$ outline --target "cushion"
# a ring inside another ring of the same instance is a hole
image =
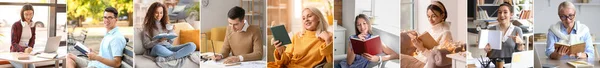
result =
[[[134,31],[134,36],[137,36],[135,37],[134,38],[133,43],[134,43],[133,45],[135,54],[143,54],[146,49],[144,47],[143,49],[143,44],[141,40],[141,37],[143,37],[142,29],[140,28],[135,28]]]
[[[188,23],[174,23],[172,24],[174,28],[173,29],[174,33],[178,34],[176,35],[182,35],[178,32],[180,32],[180,30],[184,30],[195,29]],[[174,37],[173,45],[179,45],[180,43],[179,44],[179,39],[177,39],[181,37],[176,37],[175,39]]]
[[[212,28],[210,34],[211,32],[210,37],[211,35],[210,40],[220,41],[224,41],[224,39],[226,34],[227,26],[221,26],[223,27],[218,27]]]
[[[200,50],[200,31],[199,29],[195,29],[193,30],[181,30],[179,36],[180,34],[179,38],[180,36],[179,41],[179,43],[184,43],[193,42],[196,46],[196,48],[197,46],[196,51]]]

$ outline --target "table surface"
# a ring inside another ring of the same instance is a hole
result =
[[[14,55],[18,55],[20,53],[16,52],[0,52],[0,59],[2,59],[12,61],[23,63],[32,63],[48,61],[61,60],[66,58],[64,57],[67,53],[66,54],[67,47],[65,46],[61,46],[56,50],[58,51],[56,51],[59,57],[60,58],[55,59],[51,59],[38,57],[34,55],[30,55],[29,58],[29,60],[18,60],[18,58]],[[42,52],[44,50],[44,46],[37,46],[33,48],[32,52]]]
[[[466,62],[466,56],[460,55],[460,53],[456,53],[452,54],[449,54],[445,56],[454,60],[463,61],[461,62]]]
[[[555,60],[548,58],[549,57],[545,55],[545,45],[536,45],[535,49],[536,51],[536,55],[539,56],[539,60],[540,64],[548,64],[558,66],[559,68],[563,68],[574,67],[568,64],[567,63],[567,62],[574,61],[586,61],[590,64],[594,65],[595,66],[600,66],[600,64],[598,60],[592,58],[588,59],[578,59],[572,58],[574,59],[567,59]]]
[[[41,62],[48,61],[59,60],[57,59],[53,59],[43,58],[32,55],[30,55],[28,60],[17,60],[19,59],[15,56],[21,53],[15,52],[2,52],[4,53],[0,53],[0,59],[2,59],[12,61],[23,63],[30,63]]]

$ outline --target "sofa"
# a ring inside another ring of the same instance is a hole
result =
[[[189,23],[173,23],[174,31],[180,37],[175,38],[172,44],[176,46],[182,43],[190,42],[194,42],[197,46],[196,51],[193,53],[201,53],[197,50],[199,50],[200,46],[198,46],[200,43],[200,30],[198,29],[193,28]],[[152,60],[156,58],[148,58],[143,55],[146,50],[145,48],[144,50],[141,40],[140,36],[141,37],[143,36],[141,32],[143,30],[140,28],[134,28],[135,33],[134,33],[136,37],[134,39],[135,57],[134,56],[135,62],[135,64],[134,64],[136,68],[161,68]],[[195,68],[199,67],[199,64],[193,61],[196,61],[191,59],[185,58],[183,62],[184,62],[184,66],[183,64],[182,68]]]

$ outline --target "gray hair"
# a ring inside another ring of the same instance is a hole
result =
[[[559,14],[560,12],[561,11],[567,9],[574,10],[575,12],[575,9],[574,4],[568,1],[565,1],[561,3],[560,4],[558,8]]]

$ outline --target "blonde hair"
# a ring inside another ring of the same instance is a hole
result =
[[[316,30],[316,35],[318,36],[321,32],[326,31],[327,31],[328,24],[326,23],[328,23],[326,19],[321,12],[321,10],[320,12],[317,8],[311,7],[309,8],[304,8],[303,11],[309,10],[310,11],[315,15],[318,17],[319,17],[319,23]]]
[[[558,10],[559,12],[566,9],[574,10],[575,12],[575,9],[574,4],[568,1],[565,1],[561,3],[560,4],[558,8]]]

